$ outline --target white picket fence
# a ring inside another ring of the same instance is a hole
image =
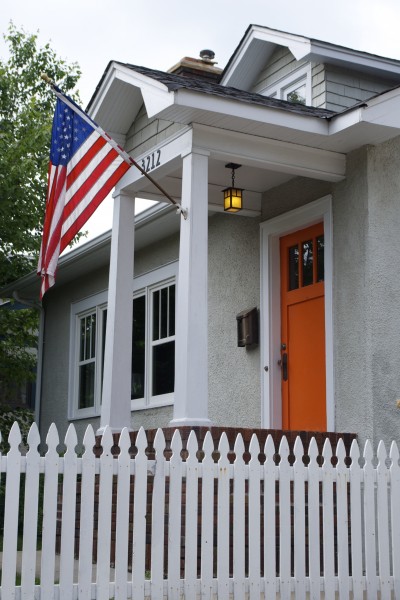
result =
[[[379,444],[376,459],[368,441],[361,459],[357,442],[352,443],[348,467],[343,441],[339,441],[334,462],[329,439],[325,443],[320,461],[315,440],[310,441],[306,460],[300,437],[295,442],[292,461],[285,436],[277,449],[269,436],[263,449],[254,434],[249,447],[250,460],[245,463],[243,438],[237,435],[232,463],[227,436],[222,434],[216,456],[210,432],[206,436],[200,452],[194,431],[190,435],[183,459],[181,434],[176,430],[171,443],[172,455],[166,459],[164,433],[159,429],[154,441],[155,461],[146,457],[147,439],[143,429],[137,434],[135,458],[129,454],[131,443],[127,429],[121,433],[118,457],[112,455],[113,438],[109,429],[103,434],[101,457],[94,456],[95,436],[90,426],[85,432],[83,455],[76,455],[77,435],[72,425],[65,436],[66,451],[60,457],[58,433],[54,425],[48,430],[46,455],[39,455],[40,434],[33,424],[28,437],[29,451],[20,451],[21,438],[17,423],[10,432],[8,454],[0,457],[4,517],[2,559],[1,600],[18,599],[153,599],[204,598],[208,599],[313,598],[400,598],[400,474],[398,446],[393,442],[388,456],[383,442]],[[17,550],[20,493],[24,490],[22,550]],[[56,554],[56,521],[61,522],[61,544]],[[38,518],[40,526],[41,547],[38,551]],[[115,553],[110,553],[115,533]],[[97,557],[92,565],[94,545]]]

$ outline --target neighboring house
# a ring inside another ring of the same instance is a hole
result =
[[[186,220],[169,204],[158,204],[133,219],[135,197],[165,200],[157,189],[134,167],[125,175],[116,188],[113,230],[65,255],[60,261],[56,284],[44,297],[39,361],[41,374],[37,395],[43,432],[54,420],[62,433],[73,420],[82,432],[88,421],[101,430],[108,423],[117,432],[124,424],[132,428],[189,425],[356,432],[361,441],[400,438],[400,313],[400,62],[259,26],[250,26],[222,73],[214,65],[210,52],[198,60],[184,59],[168,73],[117,62],[110,62],[89,105],[89,114],[125,148],[188,211]],[[229,163],[237,164],[235,184],[243,189],[243,209],[235,214],[224,213],[222,191],[232,184]],[[22,298],[38,298],[39,282],[33,273],[1,291],[1,295],[16,290]],[[237,315],[252,309],[257,328]]]

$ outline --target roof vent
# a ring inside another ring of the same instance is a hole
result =
[[[205,49],[200,51],[200,57],[204,62],[208,62],[208,63],[212,62],[215,57],[215,52],[209,49]]]

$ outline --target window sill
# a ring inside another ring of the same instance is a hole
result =
[[[141,410],[147,410],[155,408],[158,408],[166,406],[170,406],[174,404],[174,399],[173,394],[167,394],[158,399],[150,401],[149,403],[145,403],[144,399],[135,400],[131,400],[131,412],[135,412]]]

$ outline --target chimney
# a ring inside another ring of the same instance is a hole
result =
[[[216,61],[214,61],[215,53],[211,50],[205,49],[200,52],[200,58],[184,57],[176,64],[168,70],[169,73],[173,73],[181,76],[202,79],[210,80],[217,83],[223,70],[215,66]]]

